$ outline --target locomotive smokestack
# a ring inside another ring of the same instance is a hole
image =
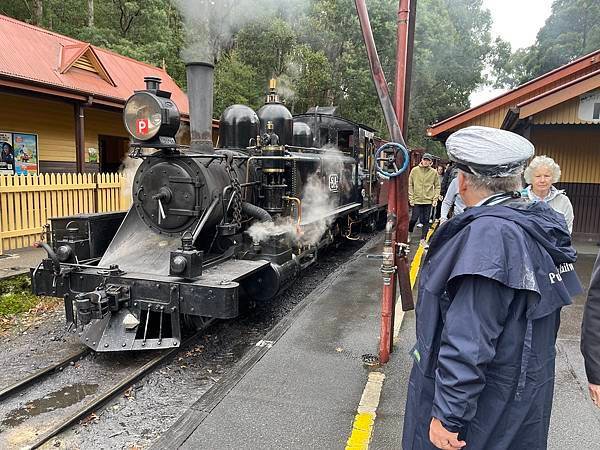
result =
[[[212,134],[213,90],[214,66],[208,63],[202,62],[192,62],[186,64],[187,82],[187,89],[189,104],[191,141],[191,150],[207,153],[213,152]]]
[[[143,78],[146,85],[146,90],[153,91],[158,91],[161,83],[161,78],[159,77],[151,76],[147,76]]]

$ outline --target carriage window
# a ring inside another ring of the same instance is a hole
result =
[[[319,131],[320,137],[319,142],[320,140],[320,146],[322,146],[326,145],[330,142],[329,129],[330,128],[321,126]]]
[[[353,131],[338,131],[338,146],[341,151],[346,152],[351,152],[353,148]]]

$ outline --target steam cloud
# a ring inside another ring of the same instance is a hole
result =
[[[132,195],[134,177],[140,165],[144,161],[141,159],[136,159],[126,156],[123,161],[119,169],[120,174],[125,178],[125,182],[123,188],[124,189],[122,195],[124,197],[131,197]]]
[[[330,213],[339,206],[339,195],[349,192],[353,174],[349,166],[344,165],[344,154],[332,146],[325,146],[326,153],[323,158],[323,165],[324,175],[319,170],[308,177],[302,192],[302,227],[298,227],[295,217],[283,217],[273,222],[261,222],[253,224],[247,231],[250,237],[256,242],[262,242],[274,235],[286,235],[296,245],[314,245],[319,242],[335,218]],[[339,193],[334,195],[330,192],[328,174],[337,174],[339,178]]]
[[[223,48],[229,46],[236,32],[245,25],[262,18],[278,15],[287,18],[294,16],[302,9],[306,7],[308,0],[176,0],[175,2],[184,19],[187,33],[187,48],[181,53],[185,62],[203,62],[214,63]]]

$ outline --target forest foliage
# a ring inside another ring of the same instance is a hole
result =
[[[23,20],[166,69],[172,78],[185,90],[185,68],[183,55],[188,44],[187,31],[191,22],[198,19],[185,9],[195,11],[199,17],[210,17],[215,23],[228,25],[219,36],[218,48],[211,56],[215,65],[215,112],[217,116],[230,104],[243,103],[257,109],[263,103],[269,77],[279,78],[281,93],[292,113],[303,113],[310,107],[336,105],[343,116],[376,128],[385,136],[386,128],[372,81],[353,1],[348,0],[66,0],[2,0],[0,13]],[[480,0],[418,0],[408,137],[410,145],[441,151],[440,146],[426,139],[425,130],[428,125],[469,108],[469,95],[483,84],[507,87],[514,87],[600,47],[600,6],[597,0],[555,0],[551,14],[531,47],[513,51],[508,43],[491,35],[492,17]],[[369,0],[368,6],[376,44],[392,91],[393,91],[398,0]]]

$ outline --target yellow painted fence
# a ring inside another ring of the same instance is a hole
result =
[[[119,174],[69,174],[51,174],[20,176],[0,176],[0,254],[7,251],[30,246],[41,238],[43,227],[51,218],[83,213],[107,212],[127,210],[131,203],[127,180]]]

